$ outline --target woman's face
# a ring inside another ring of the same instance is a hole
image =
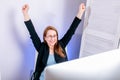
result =
[[[56,42],[57,44],[57,33],[53,30],[48,30],[46,36],[45,35],[45,40],[49,46],[54,46],[55,44]]]

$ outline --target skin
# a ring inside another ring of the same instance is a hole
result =
[[[47,34],[46,35],[45,39],[49,47],[50,53],[51,54],[55,53],[53,52],[55,43],[57,42],[57,35],[55,31],[53,30],[48,30]]]

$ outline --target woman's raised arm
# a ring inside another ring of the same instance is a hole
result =
[[[80,19],[81,19],[83,14],[85,10],[85,5],[86,4],[82,3],[79,5],[79,9],[76,17]]]
[[[24,18],[25,22],[26,21],[30,20],[29,13],[28,15],[29,6],[30,5],[26,4],[24,6],[23,4],[22,10]]]

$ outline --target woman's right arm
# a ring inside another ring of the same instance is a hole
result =
[[[24,6],[23,4],[22,10],[24,18],[24,21],[27,28],[31,37],[32,41],[34,45],[38,52],[39,50],[41,45],[41,41],[36,32],[31,20],[28,13],[29,7],[29,5],[25,4]]]
[[[23,4],[22,10],[24,18],[25,21],[29,21],[30,19],[28,12],[29,8],[29,6],[30,5],[26,4],[24,6]]]

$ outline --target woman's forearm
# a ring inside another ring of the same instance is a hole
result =
[[[30,20],[29,14],[28,13],[24,13],[23,15],[24,17],[25,22],[26,21]]]
[[[22,10],[24,18],[25,22],[26,21],[30,20],[29,13],[28,15],[29,6],[30,5],[26,4],[24,6],[23,4]]]
[[[82,18],[83,13],[82,12],[78,12],[78,13],[76,17],[80,19]]]
[[[79,7],[79,9],[76,17],[80,19],[81,19],[83,14],[85,10],[85,4],[83,3],[81,3]]]

